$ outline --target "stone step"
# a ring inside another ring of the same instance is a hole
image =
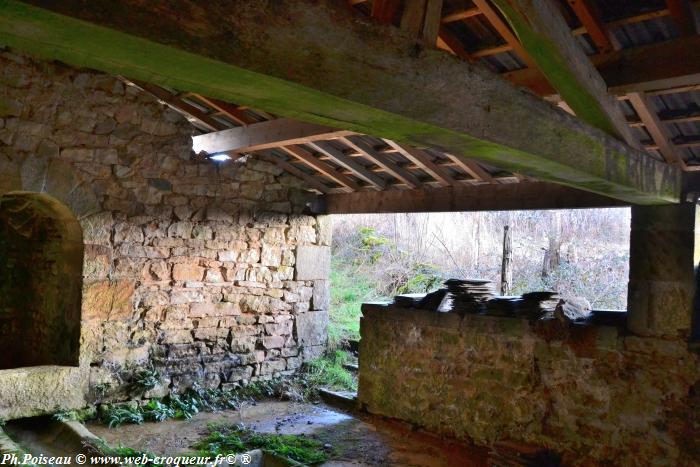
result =
[[[350,391],[334,391],[324,388],[320,388],[319,394],[323,402],[335,408],[348,411],[354,411],[358,409],[357,394],[358,393]]]

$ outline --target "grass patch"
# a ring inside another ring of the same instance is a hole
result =
[[[356,272],[353,266],[344,264],[334,260],[330,278],[331,296],[331,306],[328,331],[330,349],[337,348],[344,341],[351,339],[359,339],[360,335],[359,330],[362,303],[378,298],[377,293],[367,275]]]
[[[303,436],[257,433],[237,425],[210,426],[210,433],[202,440],[195,445],[199,455],[214,457],[221,455],[235,454],[255,449],[261,449],[287,459],[309,465],[319,464],[328,460],[328,455],[325,451],[322,442]]]
[[[307,381],[311,387],[324,387],[335,390],[357,390],[357,383],[353,374],[342,366],[350,361],[350,356],[346,351],[336,350],[325,356],[308,363],[304,369],[304,373]]]

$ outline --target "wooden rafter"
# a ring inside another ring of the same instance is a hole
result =
[[[223,124],[217,121],[196,107],[189,104],[160,86],[153,85],[142,81],[137,80],[125,79],[125,81],[132,83],[171,107],[183,113],[190,118],[196,120],[200,125],[212,131],[218,131],[226,128]]]
[[[351,135],[355,132],[340,130],[284,118],[274,120],[262,122],[242,127],[238,127],[193,137],[193,149],[197,152],[203,151],[209,154],[232,151],[236,153],[249,152],[277,147],[281,144],[289,145],[304,144],[319,140],[326,140],[342,136]]]
[[[547,0],[494,0],[520,38],[540,70],[580,119],[636,147],[638,143],[627,126],[619,105],[608,93],[606,83],[584,53],[580,46],[571,35],[569,28],[555,4]],[[475,0],[480,3],[485,0]]]
[[[650,104],[646,97],[640,93],[632,93],[628,95],[629,101],[652,138],[666,162],[683,168],[685,165],[683,160],[676,149],[670,141],[670,136],[655,112],[651,108]]]
[[[688,0],[666,0],[667,9],[674,22],[678,28],[681,36],[690,36],[698,33],[698,31],[693,12],[691,2]]]
[[[358,41],[357,28],[345,26],[359,20],[349,9],[334,2],[294,0],[275,24],[275,35],[258,18],[278,13],[274,2],[233,0],[239,14],[220,17],[215,11],[204,9],[197,23],[209,29],[206,44],[186,23],[187,19],[170,2],[143,3],[136,13],[125,15],[129,0],[114,0],[108,9],[86,8],[81,0],[20,2],[7,0],[0,2],[0,41],[11,47],[62,60],[67,63],[120,74],[267,110],[295,118],[391,138],[405,144],[437,147],[459,155],[469,155],[502,168],[535,177],[576,186],[640,204],[674,203],[680,197],[680,172],[666,164],[647,161],[647,156],[518,91],[481,67],[470,66],[429,53],[416,56],[410,42],[395,34],[390,45],[381,36],[391,31],[385,26],[362,21],[359,27],[366,34]],[[414,85],[422,82],[450,91],[417,93]],[[238,37],[237,47],[231,47],[228,32],[233,29],[247,31]],[[385,89],[382,93],[366,84],[380,82]],[[482,105],[484,95],[490,96],[488,109]],[[505,123],[513,123],[507,132],[501,131]],[[298,34],[313,29],[318,34]],[[313,54],[299,53],[312,48]]]
[[[477,181],[486,182],[492,182],[494,178],[475,161],[457,156],[449,153],[443,153],[447,158]]]
[[[348,137],[339,139],[341,141],[381,168],[387,173],[404,183],[410,188],[418,188],[421,184],[417,178],[407,170],[390,161],[387,156],[378,152],[370,145],[366,143],[359,138],[354,138]]]
[[[442,19],[442,23],[445,24],[453,22],[462,21],[469,18],[483,14],[479,8],[474,7],[467,9],[461,10],[445,16]]]
[[[318,177],[311,176],[302,170],[296,167],[288,162],[273,154],[271,150],[263,150],[256,153],[256,156],[262,160],[269,162],[276,165],[285,171],[303,180],[308,186],[317,190],[324,194],[332,191],[329,187],[320,181]]]
[[[397,150],[400,154],[414,163],[437,181],[439,185],[444,186],[454,185],[457,183],[452,176],[443,168],[435,164],[430,156],[422,150],[414,148],[389,140],[384,140],[387,144]]]
[[[330,143],[322,141],[309,142],[308,145],[331,159],[337,164],[348,169],[357,177],[365,181],[379,190],[386,188],[386,182],[382,179],[368,170],[356,161],[339,150],[333,147]]]
[[[372,4],[371,16],[381,23],[386,24],[391,23],[401,7],[401,0],[374,0]]]
[[[606,28],[602,21],[595,5],[592,0],[567,0],[574,12],[588,32],[599,53],[606,53],[612,51],[614,48]]]
[[[648,96],[670,92],[685,92],[700,89],[700,36],[696,35],[653,44],[614,51],[606,54],[600,54],[590,57],[608,87],[609,92],[619,97],[624,97],[630,92],[646,92]],[[506,73],[502,76],[519,86],[527,87],[541,96],[550,96],[557,92],[538,69],[525,69]]]
[[[360,190],[360,186],[349,178],[347,175],[341,173],[331,166],[315,157],[309,152],[298,146],[291,145],[280,148],[292,156],[310,166],[325,176],[344,187],[346,191],[356,191]]]
[[[522,45],[509,26],[501,17],[499,13],[491,4],[488,0],[474,0],[472,1],[506,42],[510,49],[502,51],[513,50],[528,67],[536,67],[535,62],[530,55]],[[485,56],[474,53],[473,56]]]
[[[196,97],[232,120],[242,125],[248,125],[258,122],[249,116],[242,110],[236,106],[220,100],[204,96],[197,94]]]

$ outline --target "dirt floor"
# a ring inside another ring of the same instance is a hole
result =
[[[113,429],[94,423],[87,426],[91,431],[111,445],[123,445],[160,454],[174,455],[191,451],[191,446],[205,435],[207,426],[212,423],[241,423],[255,431],[284,434],[304,434],[331,445],[332,453],[331,460],[322,465],[330,467],[351,466],[416,466],[427,467],[458,466],[486,466],[488,455],[483,450],[451,441],[445,441],[431,435],[414,431],[400,423],[369,416],[354,417],[322,404],[315,404],[271,401],[245,406],[239,411],[225,411],[213,413],[201,413],[188,421],[178,421],[172,420],[160,423],[148,423],[141,425],[127,425]]]

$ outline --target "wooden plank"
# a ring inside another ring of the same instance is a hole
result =
[[[700,89],[700,36],[696,35],[653,44],[625,49],[591,57],[593,62],[607,86],[610,93],[619,96],[623,96],[630,92],[644,92],[651,93],[659,90],[686,87]],[[554,95],[556,91],[539,70],[527,69],[507,73],[502,76],[518,86],[526,87],[541,96]]]
[[[640,93],[628,93],[629,101],[659,149],[666,162],[683,168],[685,164],[682,158],[670,140],[670,136],[665,127],[661,122],[656,112],[651,109],[650,104],[645,96]]]
[[[199,95],[195,96],[204,102],[208,105],[216,109],[241,125],[247,125],[257,123],[257,121],[246,114],[245,112],[234,105],[220,100]]]
[[[413,38],[421,38],[424,24],[427,0],[405,0],[400,24],[400,28],[408,33]]]
[[[294,176],[303,180],[310,188],[314,188],[322,193],[326,194],[331,192],[331,188],[322,183],[319,178],[310,175],[274,154],[271,150],[263,150],[255,153],[254,155],[262,160],[272,163]]]
[[[362,179],[379,190],[386,188],[386,184],[384,180],[369,171],[363,166],[339,150],[335,148],[327,142],[321,141],[308,143],[309,146],[326,155],[339,165],[346,168],[359,178]]]
[[[453,22],[462,21],[469,18],[480,15],[482,11],[475,7],[472,8],[461,10],[445,16],[442,19],[442,23],[445,24]]]
[[[312,212],[319,214],[399,213],[412,212],[454,212],[508,210],[530,210],[572,208],[591,208],[625,206],[623,202],[598,195],[558,185],[540,182],[527,182],[508,184],[488,184],[413,190],[392,190],[380,192],[367,192],[344,194],[332,194],[320,197],[312,204]]]
[[[318,140],[330,139],[341,136],[347,136],[355,133],[344,130],[339,130],[314,124],[284,118],[257,123],[243,127],[238,127],[193,137],[193,149],[198,153],[202,151],[211,154],[230,151],[235,152],[249,152],[281,146],[307,143]]]
[[[439,30],[438,45],[440,45],[440,40],[445,45],[450,52],[463,59],[470,61],[474,59],[466,50],[461,43],[449,30],[444,27]]]
[[[515,35],[509,26],[501,17],[496,9],[494,9],[489,0],[473,0],[474,4],[482,13],[506,42],[510,48],[509,50],[513,50],[524,63],[529,67],[537,67],[536,63],[517,37]],[[472,54],[475,56],[485,56],[482,51],[482,55]]]
[[[298,146],[286,146],[281,148],[289,154],[293,156],[342,186],[349,191],[358,191],[361,187],[345,175],[341,173],[328,164],[320,160],[304,149]]]
[[[390,161],[385,155],[381,154],[370,145],[366,143],[357,137],[353,138],[349,137],[347,138],[340,138],[340,141],[357,151],[363,156],[382,168],[386,172],[411,188],[418,188],[421,184],[419,180],[408,171]]]
[[[438,182],[442,186],[456,185],[456,182],[444,168],[438,166],[432,161],[430,156],[420,149],[409,147],[393,141],[384,139],[384,141],[391,147],[395,149],[402,155],[414,163]]]
[[[401,0],[373,0],[371,14],[378,22],[385,24],[390,24],[398,13],[398,11],[401,6]]]
[[[459,167],[473,178],[480,181],[489,182],[494,178],[475,161],[448,153],[444,153],[444,155],[455,163]]]
[[[595,4],[590,0],[567,0],[576,15],[586,29],[593,42],[596,46],[599,53],[606,53],[612,51],[614,48],[609,36],[606,28],[601,20]]]
[[[435,147],[454,154],[469,156],[501,168],[535,178],[563,183],[641,204],[677,203],[680,190],[680,171],[623,144],[510,85],[482,66],[449,59],[437,52],[415,55],[415,44],[394,28],[361,18],[343,2],[319,2],[312,0],[280,0],[272,3],[253,0],[215,0],[204,7],[198,3],[144,2],[137,9],[127,0],[93,0],[87,8],[82,0],[31,0],[42,9],[15,0],[0,1],[0,41],[7,46],[77,66],[82,66],[265,110],[278,115],[385,138],[412,146]],[[236,34],[237,46],[231,48],[230,35]],[[221,16],[222,9],[237,14]],[[197,31],[207,31],[206,40]],[[271,23],[260,18],[275,18]]]
[[[493,0],[499,9],[508,20],[539,69],[579,118],[609,134],[621,139],[634,147],[638,143],[625,123],[625,119],[617,101],[608,94],[606,84],[571,34],[569,28],[555,3],[550,0]]]
[[[697,27],[690,0],[666,0],[667,8],[674,22],[678,28],[681,36],[690,36],[698,34]]]
[[[436,44],[441,27],[441,18],[442,14],[443,0],[426,0],[425,15],[423,24],[422,37],[423,41],[428,44]]]
[[[423,41],[429,44],[436,44],[441,23],[442,0],[406,0],[403,10],[400,25],[401,29],[407,32],[409,36]]]
[[[185,113],[198,121],[203,126],[212,131],[217,131],[226,128],[222,123],[218,122],[197,108],[183,101],[177,96],[162,88],[142,81],[134,80],[129,80],[142,89],[172,107]]]

